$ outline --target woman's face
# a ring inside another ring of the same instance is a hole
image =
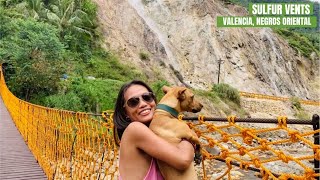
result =
[[[140,85],[133,85],[128,88],[124,94],[126,115],[130,118],[131,121],[136,121],[147,124],[151,121],[154,113],[156,104],[154,100],[150,102],[145,101],[140,95],[145,94],[149,92],[144,86]],[[139,104],[134,107],[130,107],[126,102],[131,98],[135,98],[133,97],[138,97],[139,99]]]

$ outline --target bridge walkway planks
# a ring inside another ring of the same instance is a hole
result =
[[[38,180],[43,180],[47,179],[47,178],[41,167],[39,165],[20,134],[11,118],[9,113],[3,102],[3,101],[0,95],[0,180],[33,180],[31,179]]]

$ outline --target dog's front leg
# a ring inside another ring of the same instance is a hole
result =
[[[201,149],[201,145],[200,140],[197,135],[193,130],[190,130],[191,134],[191,136],[189,140],[191,142],[192,142],[193,145],[195,149],[195,152],[194,161],[197,165],[201,163],[202,159]]]

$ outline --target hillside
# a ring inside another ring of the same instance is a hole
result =
[[[132,0],[124,1],[118,0],[112,1],[94,0],[98,5],[98,17],[104,39],[103,46],[121,55],[122,63],[132,63],[146,74],[148,78],[153,79],[163,78],[172,84],[189,86],[198,89],[209,90],[218,79],[219,65],[220,69],[219,81],[234,86],[237,90],[286,97],[298,97],[304,99],[320,100],[319,86],[319,56],[314,56],[307,58],[291,47],[287,41],[269,28],[216,28],[216,16],[230,15],[239,16],[248,14],[246,9],[240,6],[220,1],[184,1],[180,0],[170,1],[148,1]],[[226,115],[221,111],[209,108],[203,113]],[[278,114],[288,113],[289,117],[294,115],[293,111],[287,110]],[[148,58],[142,59],[140,54],[145,54]],[[265,113],[274,116],[276,112]],[[252,110],[248,108],[248,113]]]
[[[105,40],[104,45],[120,54],[124,63],[131,62],[145,71],[148,76],[152,78],[163,77],[173,84],[184,84],[195,88],[208,89],[218,80],[219,62],[221,66],[220,81],[231,85],[239,90],[279,96],[295,96],[305,99],[319,99],[319,89],[314,85],[319,74],[319,56],[313,56],[313,60],[303,57],[294,49],[289,46],[288,42],[268,28],[216,28],[216,15],[246,15],[247,11],[242,7],[220,1],[190,1],[186,2],[181,0],[171,1],[144,1],[134,0],[122,1],[118,0],[112,1],[94,0],[99,5],[98,14]],[[148,59],[144,60],[139,57],[141,53],[148,54]]]

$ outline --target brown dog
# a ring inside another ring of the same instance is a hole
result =
[[[149,128],[158,135],[166,140],[171,143],[178,144],[183,139],[185,139],[200,145],[200,142],[197,136],[196,136],[185,122],[178,120],[177,116],[179,112],[187,111],[197,113],[203,108],[202,104],[195,100],[194,95],[190,89],[183,87],[171,87],[164,86],[162,89],[165,95],[161,100],[158,105],[150,125]],[[158,160],[158,165],[161,172],[163,176],[166,180],[194,180],[198,179],[193,162],[185,171],[180,171],[170,166],[163,162]]]

